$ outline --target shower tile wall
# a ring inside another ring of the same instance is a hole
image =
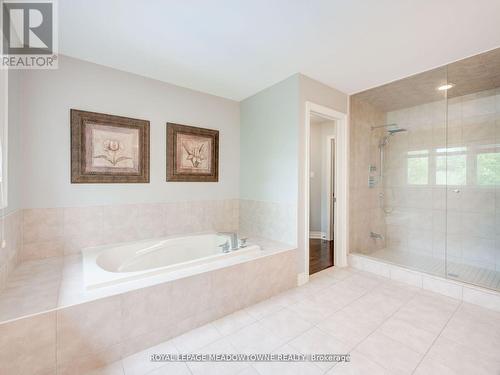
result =
[[[383,134],[383,129],[370,130],[372,126],[379,126],[386,123],[386,115],[368,102],[351,96],[350,110],[351,114],[350,125],[350,229],[350,252],[370,253],[374,251],[385,247],[385,240],[377,240],[370,238],[370,232],[374,232],[385,236],[385,217],[379,205],[379,195],[382,191],[379,185],[374,188],[368,188],[369,165],[374,165],[378,169],[373,173],[375,177],[379,172],[378,141]]]
[[[409,131],[392,137],[387,148],[385,189],[386,205],[394,210],[386,216],[388,248],[443,259],[447,250],[447,261],[500,271],[500,156],[500,90],[496,89],[449,99],[447,109],[445,101],[430,103],[387,113],[387,123],[396,123]]]

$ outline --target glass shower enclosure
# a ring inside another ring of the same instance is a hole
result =
[[[500,291],[500,48],[354,95],[351,99],[351,251],[420,271]]]

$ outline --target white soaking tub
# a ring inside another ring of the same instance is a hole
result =
[[[225,254],[219,246],[230,240],[228,235],[210,233],[208,234],[198,234],[147,240],[88,248],[82,250],[84,281],[86,289],[91,289],[106,286],[116,285],[122,282],[141,279],[150,276],[163,274],[182,269],[202,266],[211,262],[217,261],[232,257],[260,252],[260,246],[249,244],[245,247]]]

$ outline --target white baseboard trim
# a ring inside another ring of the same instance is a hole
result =
[[[309,234],[309,238],[312,239],[326,239],[326,233],[318,231],[310,231]]]
[[[446,296],[494,310],[500,311],[500,292],[461,282],[452,280],[418,271],[409,269],[382,261],[371,257],[351,253],[348,257],[348,262],[351,267],[368,272],[400,282],[408,284]]]
[[[299,273],[297,276],[297,285],[300,286],[306,284],[309,280],[309,274],[305,273]]]

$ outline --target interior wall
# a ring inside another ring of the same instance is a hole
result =
[[[297,182],[298,178],[297,157],[298,140],[296,135],[298,131],[299,76],[295,75],[241,102],[241,140],[240,203],[240,227],[242,231],[291,244],[296,244],[297,238]]]
[[[18,262],[19,256],[22,246],[22,224],[21,199],[21,175],[22,171],[20,167],[22,155],[21,141],[20,114],[21,103],[20,96],[21,76],[19,71],[8,70],[8,74],[0,74],[1,80],[1,121],[7,122],[7,129],[8,137],[7,141],[8,163],[6,176],[7,180],[7,206],[3,208],[0,217],[0,241],[4,241],[4,247],[0,247],[0,290],[5,286],[9,275]]]
[[[336,111],[347,114],[348,112],[348,96],[340,91],[312,79],[300,73],[299,78],[300,93],[299,98],[299,117],[298,142],[298,152],[295,157],[298,158],[298,215],[297,217],[299,262],[298,266],[300,274],[308,274],[305,265],[305,258],[306,250],[304,247],[306,237],[309,234],[304,232],[305,222],[305,200],[305,195],[303,179],[305,174],[306,165],[305,164],[305,120],[306,102],[310,102],[327,107]]]
[[[323,177],[323,167],[322,162],[323,158],[322,139],[322,129],[320,123],[311,123],[310,148],[310,216],[309,220],[310,232],[321,232],[322,228],[322,213],[321,215],[322,203]]]
[[[22,170],[20,167],[22,160],[23,150],[21,146],[22,139],[21,128],[21,109],[23,104],[21,98],[21,93],[22,75],[21,71],[15,70],[9,70],[8,77],[8,106],[7,110],[8,132],[8,172],[7,176],[8,186],[8,203],[4,213],[9,213],[17,210],[22,207],[21,200],[21,188]]]
[[[28,70],[22,72],[21,107],[14,113],[21,113],[22,134],[20,148],[23,161],[13,160],[16,171],[22,170],[22,180],[17,189],[22,192],[23,219],[22,248],[20,256],[21,261],[78,253],[85,247],[171,235],[212,230],[225,231],[238,229],[239,191],[239,103],[128,73],[60,55],[58,70]],[[70,108],[150,120],[150,184],[70,184]],[[219,182],[213,183],[166,182],[166,122],[171,122],[219,130]]]
[[[7,149],[8,140],[6,139],[8,136],[7,126],[9,121],[8,116],[8,90],[9,92],[8,83],[8,70],[0,70],[0,141],[1,139],[0,150],[1,155],[0,162],[1,171],[0,182],[1,186],[0,197],[0,209],[4,209],[7,204],[6,199],[6,192],[7,188],[5,182],[8,178],[7,173],[8,165],[5,163],[6,159],[8,163],[8,155],[4,155]]]
[[[304,233],[305,213],[305,197],[303,189],[304,164],[305,114],[306,101],[310,101],[347,114],[348,100],[347,95],[301,74],[297,74],[241,102],[241,174],[240,229],[258,233],[270,238],[297,245],[299,249],[298,273],[307,273],[305,269],[305,257],[304,240],[310,233]]]
[[[303,238],[303,193],[300,181],[303,173],[302,146],[305,106],[307,100],[347,113],[347,95],[299,74],[293,76],[239,103],[186,89],[68,57],[61,56],[58,71],[26,71],[22,73],[22,128],[22,186],[23,206],[28,209],[24,215],[23,260],[77,252],[83,246],[95,245],[114,240],[131,240],[152,235],[193,230],[191,224],[176,223],[175,228],[167,227],[169,214],[183,212],[180,206],[172,210],[167,204],[178,202],[198,202],[191,211],[197,215],[182,215],[182,221],[208,223],[197,228],[213,228],[208,219],[216,211],[219,217],[239,217],[239,223],[232,219],[220,221],[223,227],[241,227],[249,232],[294,245],[299,237]],[[70,184],[70,135],[69,112],[71,108],[100,112],[150,120],[151,126],[151,182],[147,184]],[[165,125],[167,121],[216,129],[220,129],[220,183],[165,183]],[[159,214],[162,218],[160,227],[149,228]],[[299,256],[299,267],[304,273],[304,255]],[[229,201],[218,208],[212,201]],[[142,220],[141,229],[135,226],[134,218]],[[125,223],[117,219],[131,213]]]
[[[60,55],[58,70],[27,70],[23,72],[23,197],[24,208],[69,207],[77,206],[204,200],[237,199],[239,194],[239,103],[91,63]],[[150,120],[150,184],[70,184],[70,112],[71,108]],[[220,130],[219,183],[202,183],[166,182],[166,121]]]
[[[309,219],[310,231],[317,232],[327,236],[329,231],[328,224],[328,207],[330,203],[329,198],[330,189],[332,182],[328,180],[330,173],[329,168],[331,168],[329,161],[330,143],[329,138],[335,135],[336,130],[334,121],[325,120],[318,122],[311,122],[310,151],[310,172],[314,174],[310,174],[310,217]]]
[[[330,137],[336,135],[336,123],[333,121],[329,121],[322,124],[322,137],[324,141],[322,143],[322,154],[323,152],[322,165],[323,170],[322,179],[322,185],[323,187],[321,197],[321,231],[326,234],[328,240],[328,234],[330,229],[328,226],[329,222],[328,217],[329,212],[328,207],[330,204],[330,199],[329,194],[334,192],[329,190],[334,187],[334,176],[331,176],[331,165],[329,158],[332,157],[332,160],[335,164],[334,156],[330,155],[331,143]],[[328,182],[328,177],[330,174],[332,180]],[[333,213],[329,214],[333,216]]]

